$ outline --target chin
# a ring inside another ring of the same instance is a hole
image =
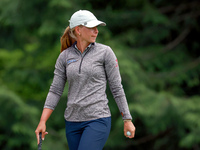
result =
[[[91,37],[91,41],[93,44],[96,40],[96,37],[92,38]]]
[[[96,40],[91,40],[90,44],[91,43],[95,43]]]

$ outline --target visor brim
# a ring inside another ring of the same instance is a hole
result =
[[[89,28],[92,28],[98,26],[106,26],[106,23],[98,20],[93,20],[88,22],[82,25]]]

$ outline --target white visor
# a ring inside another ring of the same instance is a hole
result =
[[[90,11],[84,10],[80,10],[76,12],[75,12],[71,17],[69,21],[70,23],[69,25],[71,29],[77,26],[81,25],[85,26],[89,28],[95,27],[100,25],[102,26],[106,26],[106,23],[103,22],[98,20],[97,19]]]

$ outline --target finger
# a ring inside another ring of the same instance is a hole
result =
[[[134,138],[135,135],[133,133],[131,136],[127,136],[130,138]]]
[[[45,138],[45,135],[49,134],[47,133],[49,132],[42,132],[42,140],[46,139]]]
[[[124,131],[124,136],[127,137],[129,137],[127,135],[127,131]]]
[[[46,131],[44,136],[48,134],[48,131],[47,133]],[[43,140],[44,140],[44,139],[43,138]]]
[[[130,136],[128,137],[130,138],[134,138],[135,136],[135,131],[132,131]]]
[[[42,132],[42,140],[44,140],[45,136],[45,132]]]
[[[37,143],[38,145],[39,143],[39,132],[34,132],[36,133]]]

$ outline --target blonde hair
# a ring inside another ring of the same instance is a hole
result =
[[[60,53],[61,52],[71,46],[72,46],[72,45],[76,40],[75,28],[70,29],[69,25],[65,30],[61,38],[60,37],[61,47]]]

